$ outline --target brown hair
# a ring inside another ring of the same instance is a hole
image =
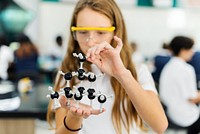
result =
[[[177,36],[173,38],[169,45],[170,48],[175,56],[178,56],[183,49],[188,50],[192,48],[194,44],[194,40],[191,38],[184,36]]]
[[[116,27],[115,34],[117,36],[122,39],[123,45],[120,55],[125,67],[130,70],[134,78],[137,80],[137,76],[135,68],[132,62],[131,56],[130,47],[128,44],[127,34],[125,25],[124,20],[119,8],[115,2],[114,0],[80,0],[77,4],[73,13],[71,24],[71,26],[76,26],[77,19],[78,13],[84,9],[85,8],[89,8],[102,14],[108,17],[111,21],[112,25]],[[111,78],[111,82],[114,92],[115,96],[114,104],[112,110],[112,120],[115,127],[116,133],[121,134],[122,134],[122,123],[126,129],[128,133],[130,133],[130,129],[132,125],[133,119],[140,128],[144,128],[142,120],[138,115],[131,101],[120,83],[113,77]],[[67,54],[64,59],[61,66],[61,70],[64,72],[70,72],[78,69],[77,67],[78,63],[74,61],[74,57],[73,59],[72,54],[74,52],[81,52],[80,48],[79,47],[78,42],[73,39],[72,33],[71,33],[69,38]],[[57,81],[54,88],[57,91],[62,87],[61,82],[63,78],[61,76],[57,76]],[[51,105],[50,103],[48,114],[48,120],[50,120],[51,115],[52,115],[50,111]],[[90,65],[88,62],[85,67],[87,70],[91,70]],[[76,84],[74,79],[70,81],[71,86],[74,84]],[[116,42],[112,41],[111,44],[114,47],[116,47]],[[125,115],[125,118],[122,117]]]
[[[19,42],[18,40],[20,46],[19,47],[16,51],[16,55],[20,58],[21,58],[32,55],[33,54],[38,54],[38,51],[36,47],[32,42],[28,36],[22,34],[21,36],[20,34],[19,40]]]

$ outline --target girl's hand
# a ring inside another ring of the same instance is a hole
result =
[[[103,108],[101,112],[99,109],[94,109],[90,106],[85,104],[79,103],[78,106],[78,108],[76,102],[74,100],[70,100],[70,104],[68,107],[67,104],[68,102],[65,96],[61,96],[59,100],[60,103],[62,108],[65,108],[72,112],[74,116],[79,117],[87,118],[91,115],[98,115],[106,111]]]
[[[88,50],[86,54],[87,58],[87,60],[97,65],[101,71],[108,74],[112,76],[114,76],[119,72],[125,68],[121,59],[120,54],[121,50],[123,46],[121,39],[116,36],[114,36],[114,40],[118,43],[117,44],[116,48],[113,48],[109,43],[105,42],[103,42],[94,46],[89,49]]]

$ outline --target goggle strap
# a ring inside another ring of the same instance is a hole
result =
[[[114,26],[110,27],[76,27],[72,26],[71,29],[72,32],[81,30],[92,31],[94,30],[103,31],[113,32],[115,29],[115,27]]]

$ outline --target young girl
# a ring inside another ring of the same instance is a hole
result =
[[[166,107],[166,112],[170,122],[171,123],[181,127],[185,127],[187,130],[187,134],[199,134],[200,130],[200,109],[198,105],[200,102],[200,93],[197,89],[196,82],[195,77],[196,79],[194,68],[190,65],[187,62],[191,59],[193,55],[193,51],[194,41],[193,39],[185,36],[177,36],[172,39],[172,40],[169,45],[170,48],[173,55],[173,56],[169,61],[164,67],[160,77],[160,81],[159,85],[160,91],[160,97],[163,103]]]
[[[102,111],[98,109],[99,105],[98,100],[94,100],[92,107],[86,103],[84,99],[79,104],[79,108],[76,107],[72,100],[70,106],[67,106],[67,100],[64,96],[60,97],[61,107],[55,110],[56,134],[100,134],[104,133],[109,134],[136,134],[145,129],[146,124],[157,133],[161,134],[166,130],[168,123],[166,117],[159,100],[157,94],[151,75],[146,68],[142,66],[136,69],[132,62],[124,20],[120,11],[114,0],[79,0],[74,11],[71,23],[71,33],[68,45],[67,55],[63,61],[60,70],[64,72],[71,72],[79,69],[79,64],[72,55],[73,52],[81,52],[85,54],[87,58],[87,62],[84,62],[84,68],[88,71],[94,72],[96,75],[104,74],[96,80],[93,84],[96,90],[101,89],[101,92],[108,95],[112,94],[115,96],[111,99],[108,99],[104,105]],[[66,82],[64,80],[62,75],[58,74],[58,75],[54,89],[57,91],[66,86]],[[90,83],[85,80],[80,85],[78,79],[72,79],[70,85],[78,87],[82,85],[89,87]],[[53,116],[52,103],[50,103],[47,118],[50,122]]]

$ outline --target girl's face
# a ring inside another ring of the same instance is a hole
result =
[[[181,56],[185,61],[189,61],[192,57],[194,53],[193,48],[189,49],[182,49],[180,52],[179,56]]]
[[[192,47],[191,49],[185,50],[185,60],[187,61],[191,60],[192,57],[194,53],[194,51]]]
[[[87,51],[87,50],[92,47],[99,44],[100,43],[105,41],[109,43],[110,44],[113,38],[114,34],[114,32],[112,32],[105,30],[101,30],[101,28],[108,28],[112,26],[110,19],[106,16],[95,11],[90,9],[91,8],[86,8],[84,9],[78,13],[76,27],[86,28],[94,28],[94,30],[82,30],[76,31],[76,40],[78,41],[80,48],[85,55]],[[100,31],[99,29],[100,27]]]

